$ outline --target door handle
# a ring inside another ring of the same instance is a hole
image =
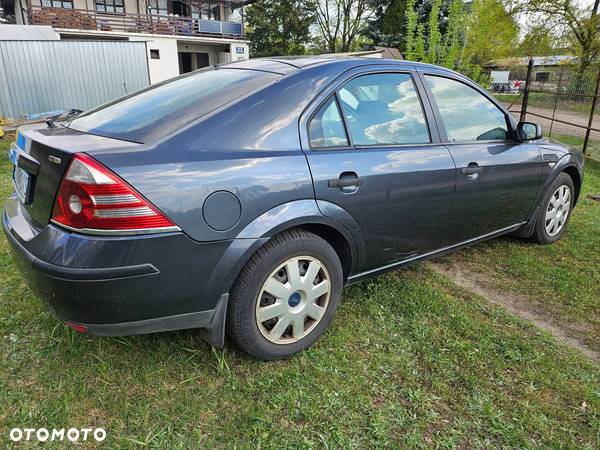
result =
[[[358,176],[355,172],[345,172],[339,175],[341,176],[337,179],[328,180],[327,185],[332,188],[357,187],[363,184],[363,178]]]
[[[467,167],[465,167],[461,168],[461,174],[469,176],[470,175],[474,175],[478,174],[482,172],[483,168],[479,166],[476,162],[470,162]]]

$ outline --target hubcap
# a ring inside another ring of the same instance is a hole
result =
[[[557,235],[561,231],[565,224],[569,215],[570,210],[571,192],[569,187],[565,185],[561,185],[554,193],[550,199],[546,212],[545,221],[545,229],[547,234],[552,237]]]
[[[256,303],[256,321],[261,334],[272,343],[281,344],[288,344],[299,340],[307,336],[319,323],[328,307],[331,289],[331,283],[329,273],[323,264],[315,258],[310,256],[301,256],[288,259],[268,276],[259,293]]]

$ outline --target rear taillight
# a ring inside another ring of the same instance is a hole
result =
[[[180,229],[129,185],[106,167],[88,155],[79,153],[74,155],[60,184],[53,210],[51,221],[73,230],[95,234],[131,234],[170,231],[176,231]]]

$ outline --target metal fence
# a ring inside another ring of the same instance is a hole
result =
[[[530,59],[525,82],[525,88],[520,94],[509,106],[509,110],[522,121],[529,121],[539,123],[543,128],[545,136],[579,148],[585,153],[591,151],[596,152],[600,151],[600,104],[597,108],[597,104],[599,94],[600,72],[600,67],[592,66],[582,72],[578,66],[568,65],[562,65],[534,70],[533,61]]]
[[[145,42],[113,41],[77,41],[0,41],[0,116],[16,122],[34,119],[41,116],[71,108],[86,110],[149,85],[149,76]]]

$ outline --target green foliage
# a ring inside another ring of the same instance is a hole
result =
[[[306,44],[310,42],[310,28],[315,20],[315,0],[274,0],[267,2],[258,2],[248,7],[246,11],[246,23],[248,27],[247,35],[250,40],[251,53],[253,57],[288,55],[297,55],[307,53]]]
[[[556,37],[551,32],[546,25],[536,25],[531,27],[520,43],[516,53],[520,56],[526,56],[530,57],[537,56],[544,56],[556,54]]]
[[[429,15],[428,24],[427,54],[425,61],[433,64],[437,64],[439,59],[440,54],[441,36],[439,20],[440,11],[442,0],[433,0],[432,7]]]
[[[370,7],[373,12],[373,17],[368,23],[364,33],[367,38],[371,40],[373,44],[388,47],[394,47],[404,51],[405,39],[404,40],[406,22],[407,0],[370,0]]]
[[[409,60],[417,60],[417,57],[415,53],[416,47],[416,37],[418,17],[417,13],[415,10],[415,0],[408,0],[407,2],[405,18],[406,16],[405,54],[405,58]]]
[[[554,30],[562,41],[568,43],[570,53],[579,57],[579,70],[582,74],[600,55],[600,19],[597,14],[600,1],[552,0],[506,0],[511,6],[514,13],[526,15],[530,20],[532,25]]]
[[[505,57],[512,53],[517,46],[519,29],[515,19],[505,8],[500,0],[475,0],[472,4],[466,26],[467,37],[463,57],[463,63],[479,65],[485,64],[491,60]]]
[[[424,24],[419,24],[417,27],[417,31],[415,41],[415,47],[414,54],[415,60],[420,61],[425,60],[425,36],[424,38],[425,32],[425,28]]]
[[[515,21],[499,0],[474,0],[467,9],[462,0],[451,0],[449,4],[441,0],[433,0],[427,18],[427,29],[422,15],[422,5],[415,0],[407,2],[405,43],[406,51],[406,59],[438,64],[463,73],[477,81],[486,84],[488,76],[482,75],[481,65],[490,60],[504,56],[517,45],[518,29]]]
[[[461,46],[461,36],[464,25],[465,15],[462,0],[453,0],[449,7],[448,20],[443,42],[443,55],[444,55],[442,63],[445,67],[456,68],[459,61]]]

